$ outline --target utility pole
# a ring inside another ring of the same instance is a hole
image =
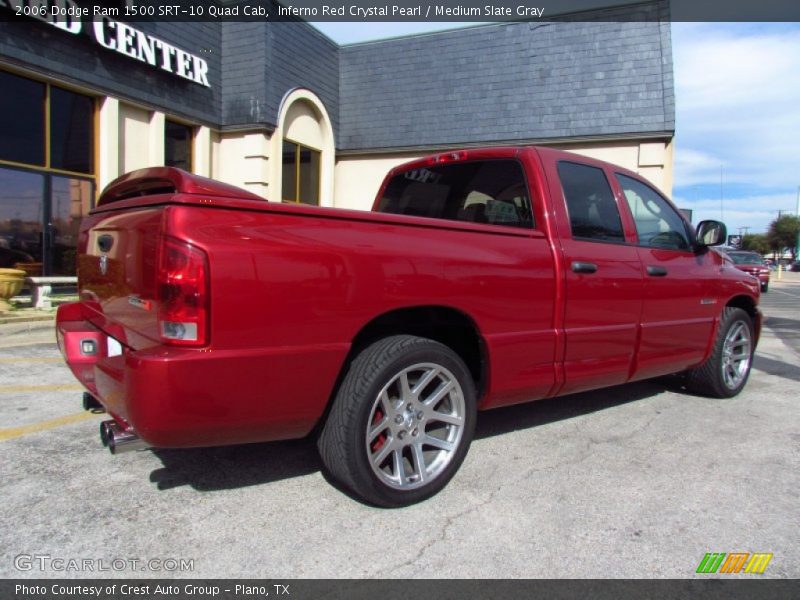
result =
[[[797,193],[796,216],[800,219],[800,184],[797,189]],[[795,252],[794,260],[798,260],[798,253],[800,253],[800,232],[799,230],[796,241]]]

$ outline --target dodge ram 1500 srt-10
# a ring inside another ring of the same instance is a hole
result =
[[[657,189],[633,172],[589,158],[541,147],[478,149],[444,153],[396,167],[386,176],[371,212],[272,203],[240,189],[170,168],[151,168],[124,175],[108,186],[82,225],[78,247],[79,301],[59,307],[56,333],[65,360],[86,389],[84,404],[100,404],[113,418],[101,424],[101,439],[113,452],[142,447],[194,447],[269,441],[315,435],[322,460],[333,479],[376,506],[400,506],[423,500],[443,488],[462,463],[472,439],[477,411],[681,372],[689,390],[716,397],[734,397],[746,383],[760,329],[759,282],[708,249],[726,239],[723,223],[703,221],[695,229]]]

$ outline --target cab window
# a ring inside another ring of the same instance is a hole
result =
[[[394,176],[388,183],[378,204],[378,212],[409,215],[505,226],[531,228],[533,224],[531,203],[521,164],[515,160],[495,160],[471,161],[433,165],[400,173]]]
[[[622,225],[618,208],[608,181],[602,169],[584,164],[563,161],[558,163],[558,172],[567,206],[573,238],[594,241],[625,243]]]
[[[628,205],[634,219],[640,245],[655,248],[687,251],[691,248],[685,222],[666,200],[654,190],[640,181],[621,174],[615,175],[623,191]]]

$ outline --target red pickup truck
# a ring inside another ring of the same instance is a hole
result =
[[[389,173],[370,212],[270,203],[245,191],[168,167],[128,173],[108,186],[80,229],[78,268],[80,301],[59,307],[56,334],[66,362],[87,390],[84,405],[100,404],[113,418],[101,424],[101,439],[113,452],[142,447],[191,447],[260,442],[314,435],[328,473],[358,496],[375,505],[400,506],[423,500],[443,488],[462,463],[473,436],[477,411],[685,371],[688,390],[717,397],[734,397],[746,383],[761,325],[758,282],[708,248],[725,240],[725,225],[705,220],[695,230],[663,195],[636,174],[610,164],[551,149],[528,147],[465,150],[437,155],[400,166]]]

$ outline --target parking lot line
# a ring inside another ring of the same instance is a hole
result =
[[[17,347],[28,346],[47,345],[51,345],[55,346],[56,344],[54,340],[49,340],[45,341],[41,340],[33,341],[16,341],[16,340],[10,343],[0,343],[0,349],[12,349]]]
[[[57,357],[29,357],[25,358],[9,357],[4,358],[0,358],[0,364],[9,363],[63,363],[65,359]]]
[[[84,386],[77,384],[69,384],[67,385],[24,385],[0,386],[0,394],[5,393],[19,393],[40,392],[63,391],[67,391],[71,392],[84,390]]]
[[[54,428],[86,420],[96,416],[90,412],[82,412],[40,422],[14,428],[4,429],[0,429],[0,442],[11,440],[31,433],[35,433]]]

